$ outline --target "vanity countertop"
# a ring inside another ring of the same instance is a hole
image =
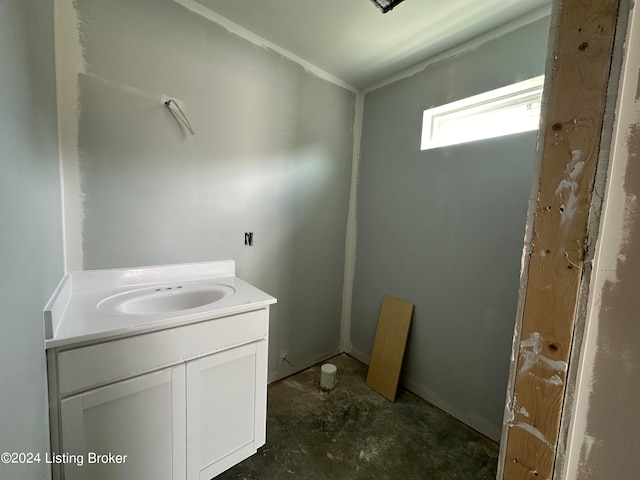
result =
[[[278,300],[235,276],[235,262],[231,260],[184,264],[72,272],[65,275],[44,310],[45,348],[62,347],[96,341],[109,340],[227,316],[267,307]],[[115,300],[147,291],[179,295],[184,291],[211,288],[230,293],[211,303],[176,310],[128,313],[102,307],[108,298],[113,305]]]

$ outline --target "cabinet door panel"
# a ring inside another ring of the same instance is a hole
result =
[[[93,390],[61,401],[61,421],[64,452],[82,455],[83,465],[75,463],[65,464],[64,471],[66,480],[138,480],[144,478],[175,480],[184,479],[186,471],[186,448],[184,440],[186,432],[185,407],[185,366],[179,366],[145,375]],[[91,453],[102,455],[111,454],[127,455],[123,463],[90,463]]]
[[[261,387],[257,387],[257,380],[262,380],[262,369],[257,366],[259,346],[267,342],[257,342],[196,360],[187,364],[187,442],[189,446],[187,462],[187,476],[189,480],[207,480],[221,472],[255,452],[258,445],[256,441],[256,430],[260,441],[264,426],[264,422],[256,429],[256,398],[262,398]]]

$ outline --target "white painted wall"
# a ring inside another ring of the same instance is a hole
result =
[[[566,469],[562,478],[569,480],[598,480],[603,479],[632,480],[638,478],[640,459],[638,455],[638,433],[640,429],[640,348],[640,331],[638,286],[640,282],[640,222],[638,199],[640,195],[640,9],[636,6],[631,13],[618,101],[605,199],[601,221],[601,231],[594,260],[586,327],[581,354],[572,421],[569,432]]]
[[[195,2],[166,0],[56,0],[56,24],[61,143],[64,178],[68,269],[76,270],[235,258],[238,275],[278,298],[279,302],[271,311],[270,368],[271,379],[293,372],[280,358],[283,352],[301,368],[339,350],[346,232],[352,169],[355,92],[315,74],[276,51],[241,38],[246,32],[216,23],[219,18]],[[193,137],[176,121],[162,103],[169,98],[177,100],[196,132]],[[243,246],[246,231],[254,232],[254,247]]]
[[[0,464],[0,479],[45,479],[51,476],[43,458],[49,447],[42,309],[63,273],[60,189],[57,148],[53,42],[52,0],[3,0],[0,4],[0,253],[0,422],[0,452],[27,452],[40,453],[42,462],[30,464]]]

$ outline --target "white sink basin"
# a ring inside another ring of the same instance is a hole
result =
[[[108,313],[139,315],[161,314],[189,310],[212,304],[235,293],[235,289],[228,285],[207,283],[209,284],[180,284],[145,288],[129,291],[111,296],[99,302],[97,307],[101,311]]]

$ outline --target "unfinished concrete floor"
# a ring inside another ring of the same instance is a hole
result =
[[[490,480],[494,479],[497,465],[498,448],[496,444],[409,392],[401,389],[395,402],[390,402],[365,385],[367,366],[344,354],[323,362],[336,364],[338,383],[329,393],[320,389],[320,364],[268,386],[267,443],[253,456],[217,477],[216,480],[279,480],[283,479],[344,480],[376,479],[405,480]]]

